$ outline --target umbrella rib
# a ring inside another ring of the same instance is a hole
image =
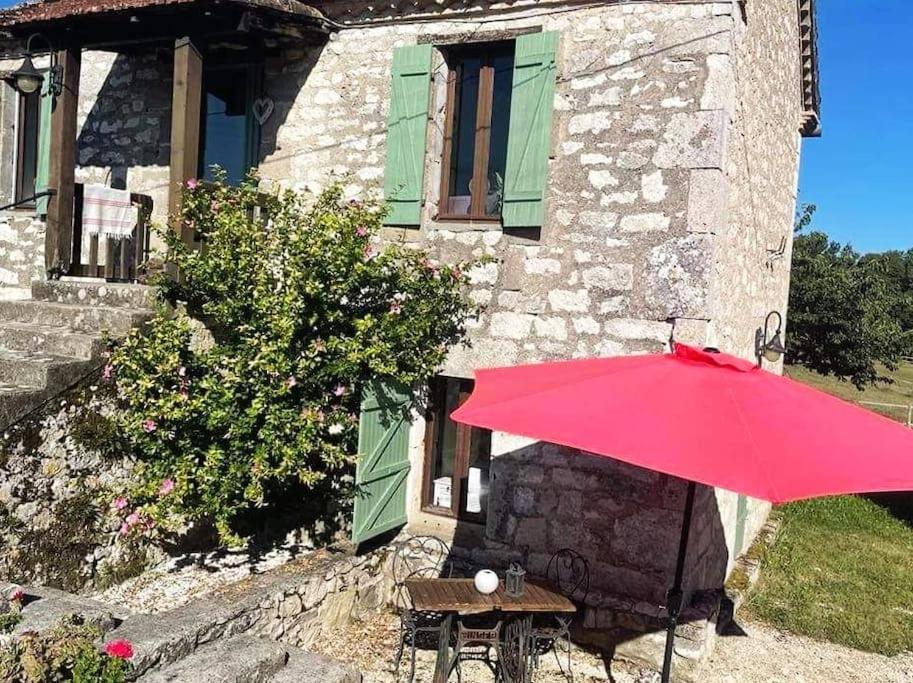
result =
[[[740,421],[748,437],[748,443],[755,458],[759,478],[766,482],[771,495],[770,500],[778,499],[775,486],[766,469],[763,465],[761,453],[757,448],[753,432],[750,427],[749,421],[745,417],[742,407],[734,398],[731,391],[727,389],[727,398],[734,407]]]

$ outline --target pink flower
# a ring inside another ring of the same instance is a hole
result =
[[[366,260],[372,260],[377,254],[377,253],[373,246],[369,244],[366,244],[363,251],[363,255]]]
[[[397,314],[401,313],[401,305],[399,301],[393,301],[390,305],[389,312],[392,314]]]
[[[326,344],[322,339],[318,339],[313,342],[313,347],[316,352],[321,352],[326,350]]]
[[[358,226],[356,229],[356,235],[359,237],[365,237],[368,235],[368,231],[366,227],[362,226]]]
[[[132,512],[126,517],[125,522],[128,526],[133,526],[140,521],[140,515],[136,512]]]
[[[131,529],[131,526],[125,522],[121,524],[120,529],[119,531],[120,535],[125,536],[129,534]]]
[[[287,379],[286,384],[289,389],[290,389],[296,386],[297,385],[297,381],[295,377],[291,376]]]
[[[17,585],[11,592],[8,597],[9,601],[14,602],[21,602],[25,596],[24,592],[22,588]]]
[[[113,365],[109,362],[104,367],[102,377],[105,382],[109,382],[113,379],[114,369]]]
[[[455,280],[459,279],[462,275],[462,270],[458,267],[453,267],[451,271],[451,277]]]
[[[193,190],[197,188],[198,187],[198,183],[197,179],[193,178],[191,178],[187,180],[185,184],[188,189]]]
[[[158,490],[158,495],[163,496],[167,495],[173,491],[175,484],[173,480],[169,478],[162,481],[160,486]]]
[[[129,641],[121,639],[122,640],[115,640],[105,644],[104,651],[107,655],[113,658],[125,660],[131,659],[134,655],[134,650],[132,645]]]
[[[346,387],[340,384],[335,387],[333,391],[333,395],[337,397],[341,397],[345,395],[347,391]]]
[[[146,433],[152,433],[157,429],[157,425],[155,421],[151,419],[146,419],[143,423],[143,428]]]
[[[128,504],[127,498],[120,496],[113,501],[113,505],[114,509],[118,510],[122,510],[126,508]]]

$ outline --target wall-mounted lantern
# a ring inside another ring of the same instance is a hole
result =
[[[32,59],[35,54],[32,49],[33,39],[40,38],[46,42],[51,62],[47,75],[50,80],[49,85],[49,91],[52,96],[59,96],[62,91],[62,67],[57,63],[55,50],[49,40],[41,34],[36,33],[29,36],[26,45],[26,50],[23,62],[16,70],[7,74],[4,79],[8,81],[20,92],[27,95],[36,92],[42,85],[45,75],[35,67]]]
[[[782,341],[782,315],[777,311],[771,311],[765,318],[764,327],[756,329],[755,344],[755,350],[758,366],[761,366],[763,359],[773,363],[777,362],[787,351]],[[776,328],[772,337],[770,336],[771,320],[776,316]]]

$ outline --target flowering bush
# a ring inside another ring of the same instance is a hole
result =
[[[114,420],[138,459],[137,486],[112,500],[125,535],[177,531],[196,521],[212,521],[225,543],[240,543],[238,520],[291,491],[315,501],[344,495],[356,444],[360,392],[365,382],[378,377],[410,386],[426,379],[442,362],[449,347],[463,339],[465,321],[475,312],[462,294],[470,264],[436,264],[422,251],[377,243],[384,207],[368,203],[344,202],[339,187],[331,187],[310,204],[293,192],[263,197],[253,176],[237,187],[191,183],[185,188],[183,218],[206,246],[194,250],[171,232],[163,232],[169,248],[168,262],[182,277],[158,280],[164,300],[178,304],[176,311],[161,309],[144,332],[135,332],[114,348],[104,375],[116,384],[118,407]]]
[[[73,683],[123,683],[131,670],[132,646],[126,641],[115,641],[108,646],[119,644],[116,652],[100,652],[94,643],[102,633],[97,627],[84,623],[77,617],[69,617],[47,631],[25,633],[0,649],[0,680],[22,683],[44,683],[48,681],[69,681]]]

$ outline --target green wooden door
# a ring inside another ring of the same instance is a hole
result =
[[[50,74],[46,72],[42,83],[40,100],[37,163],[35,182],[35,194],[48,190],[49,172],[49,163],[51,140],[51,118],[54,98],[50,91]],[[36,200],[36,213],[40,218],[47,215],[48,197],[44,196]]]
[[[356,493],[354,505],[352,539],[357,544],[405,524],[407,520],[407,480],[410,468],[408,451],[412,396],[408,388],[377,383],[367,386],[363,396],[359,427],[359,460],[356,471]]]

